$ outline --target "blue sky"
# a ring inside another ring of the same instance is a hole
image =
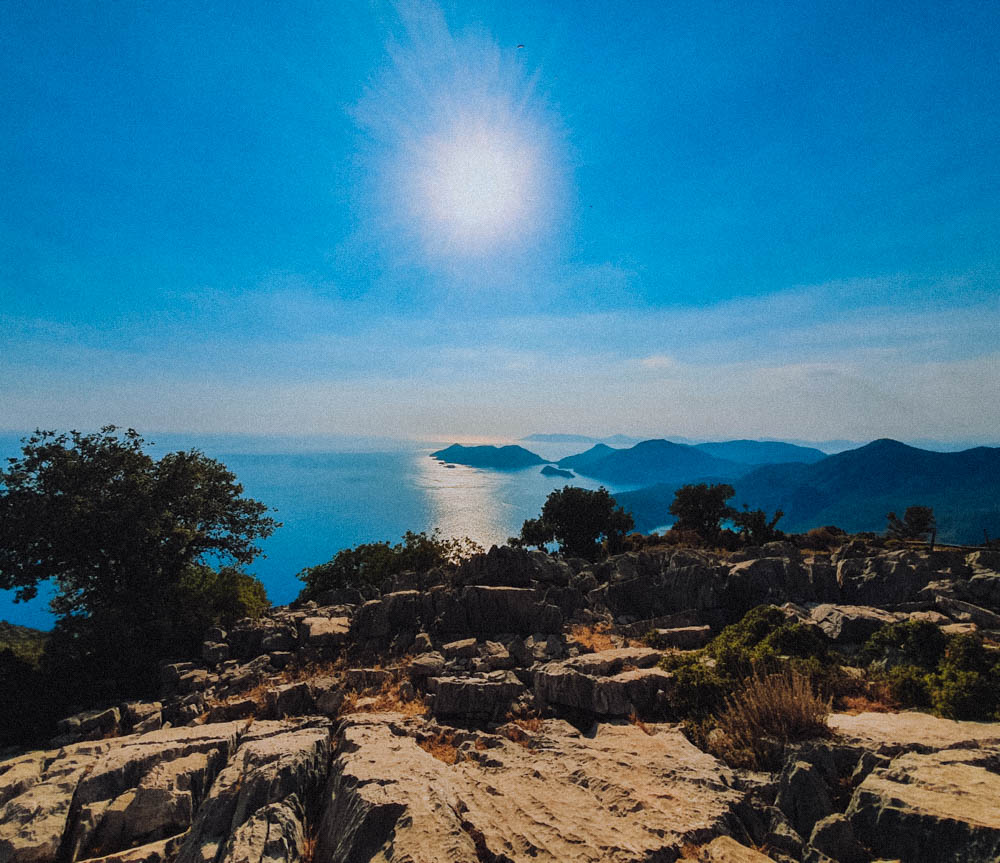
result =
[[[518,436],[535,431],[862,440],[880,436],[998,442],[1000,361],[1000,13],[993,3],[666,4],[550,3],[38,3],[13,0],[0,35],[0,337],[0,428],[95,427],[111,421],[145,431],[411,435],[435,438]],[[509,186],[468,199],[467,186],[509,175]]]

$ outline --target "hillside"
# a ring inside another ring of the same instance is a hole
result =
[[[498,447],[492,445],[468,446],[453,444],[447,448],[431,453],[431,457],[445,462],[483,468],[502,469],[514,469],[531,466],[546,464],[546,460],[534,453],[517,445],[511,445]]]
[[[1000,533],[1000,448],[981,447],[954,453],[939,453],[920,449],[883,438],[858,449],[836,454],[812,465],[778,465],[758,468],[735,483],[737,502],[770,510],[780,507],[786,512],[781,526],[787,530],[803,530],[823,524],[836,524],[849,531],[884,531],[887,511],[894,510],[901,514],[907,506],[917,504],[931,506],[936,512],[940,540],[973,543],[982,542],[984,528],[992,538]]]
[[[814,463],[827,457],[827,453],[812,447],[806,447],[779,441],[761,441],[745,439],[697,444],[696,448],[716,457],[744,464],[757,465],[799,462],[804,463]]]
[[[715,457],[695,447],[662,440],[648,440],[627,449],[617,450],[599,444],[584,453],[562,459],[558,463],[560,467],[572,469],[583,475],[615,483],[630,484],[665,482],[687,482],[703,477],[733,477],[741,475],[750,468],[746,465]]]
[[[48,638],[48,633],[35,629],[10,623],[6,621],[0,621],[0,652],[9,649],[19,658],[37,667]]]
[[[779,526],[786,531],[800,532],[825,524],[835,524],[850,532],[885,530],[887,511],[903,512],[908,505],[930,505],[935,511],[942,542],[982,543],[984,528],[992,538],[1000,534],[1000,449],[980,447],[955,453],[942,453],[923,450],[884,438],[857,449],[829,456],[813,464],[786,464],[761,466],[732,482],[736,491],[731,503],[736,506],[744,504],[771,512],[781,508],[785,514]],[[638,529],[647,531],[671,521],[667,511],[678,483],[659,483],[635,491],[616,494],[617,501],[633,514]]]

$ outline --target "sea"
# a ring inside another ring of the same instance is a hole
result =
[[[568,484],[594,489],[602,483],[579,476],[571,479],[541,475],[539,466],[509,472],[443,464],[429,455],[452,441],[436,443],[390,440],[348,440],[325,452],[322,440],[201,438],[172,435],[159,438],[152,454],[195,447],[224,463],[244,486],[244,494],[265,503],[282,526],[261,544],[263,554],[246,569],[262,581],[273,604],[292,602],[303,585],[296,575],[307,567],[327,562],[341,549],[372,541],[398,542],[408,529],[417,532],[438,530],[443,537],[469,537],[487,549],[518,533],[525,519],[537,517],[549,492]],[[0,591],[0,620],[48,630],[55,620],[47,609],[52,590],[44,586],[35,600],[15,604],[12,592]],[[589,444],[522,444],[544,458],[554,460],[588,448]],[[17,456],[21,450],[17,435],[4,434],[0,436],[0,457]],[[612,492],[629,490],[635,486],[608,487]]]

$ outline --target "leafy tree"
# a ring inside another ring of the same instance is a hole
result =
[[[0,472],[0,587],[15,590],[17,601],[35,597],[40,582],[51,581],[57,590],[50,605],[59,619],[47,648],[47,666],[68,681],[76,681],[92,700],[151,689],[157,660],[181,654],[190,646],[177,632],[191,629],[187,615],[195,604],[203,621],[230,603],[253,599],[247,607],[260,608],[264,588],[251,586],[252,577],[226,569],[209,579],[204,575],[210,564],[248,565],[260,552],[254,542],[271,534],[277,525],[263,504],[242,496],[243,489],[225,466],[195,450],[171,453],[158,460],[143,451],[146,443],[136,431],[107,426],[96,434],[37,432],[23,442],[22,457],[9,459],[8,469]]]
[[[743,512],[737,512],[732,515],[732,520],[744,538],[752,545],[762,545],[784,538],[784,534],[775,527],[784,514],[782,510],[777,510],[773,518],[768,521],[767,514],[761,509],[750,511],[747,504],[743,504]]]
[[[604,487],[594,491],[572,486],[549,493],[539,519],[529,520],[523,524],[520,540],[521,545],[540,546],[555,540],[565,554],[594,560],[603,552],[599,542],[605,538],[608,553],[615,553],[623,548],[625,535],[634,527],[632,516],[621,508]]]
[[[721,522],[736,515],[735,511],[727,505],[726,501],[734,495],[735,489],[729,484],[708,485],[703,483],[684,486],[676,490],[674,499],[669,508],[669,513],[677,518],[672,529],[679,531],[694,531],[707,545],[717,541],[721,530]]]
[[[552,526],[539,519],[526,519],[522,526],[520,536],[512,539],[512,545],[543,549],[549,543],[555,540]]]
[[[484,551],[479,545],[467,537],[442,539],[436,530],[429,537],[425,532],[415,533],[407,530],[401,543],[392,546],[387,542],[366,543],[339,551],[329,562],[302,570],[297,577],[306,583],[299,598],[306,600],[314,599],[324,591],[348,588],[381,591],[392,577],[403,572],[426,572],[439,566],[456,566],[473,555]]]
[[[895,512],[887,513],[887,537],[892,539],[905,540],[910,539],[915,540],[925,539],[936,530],[935,516],[931,507],[923,506],[910,506],[906,510],[902,519],[898,518]]]

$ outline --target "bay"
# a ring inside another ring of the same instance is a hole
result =
[[[438,529],[442,536],[468,536],[486,549],[519,532],[523,520],[537,516],[549,492],[568,484],[594,489],[602,483],[582,477],[568,478],[542,476],[539,466],[506,472],[442,464],[428,455],[438,446],[410,444],[391,451],[357,452],[221,452],[217,447],[203,446],[205,453],[223,462],[240,479],[246,495],[267,504],[282,526],[261,544],[263,555],[247,569],[262,580],[273,603],[282,604],[294,600],[303,584],[295,577],[302,569],[330,560],[338,550],[364,542],[385,541],[398,542],[407,530],[429,532]],[[45,594],[28,603],[14,604],[11,592],[0,592],[0,619],[45,629],[53,625]],[[566,448],[531,447],[545,457],[554,459],[567,454]]]

